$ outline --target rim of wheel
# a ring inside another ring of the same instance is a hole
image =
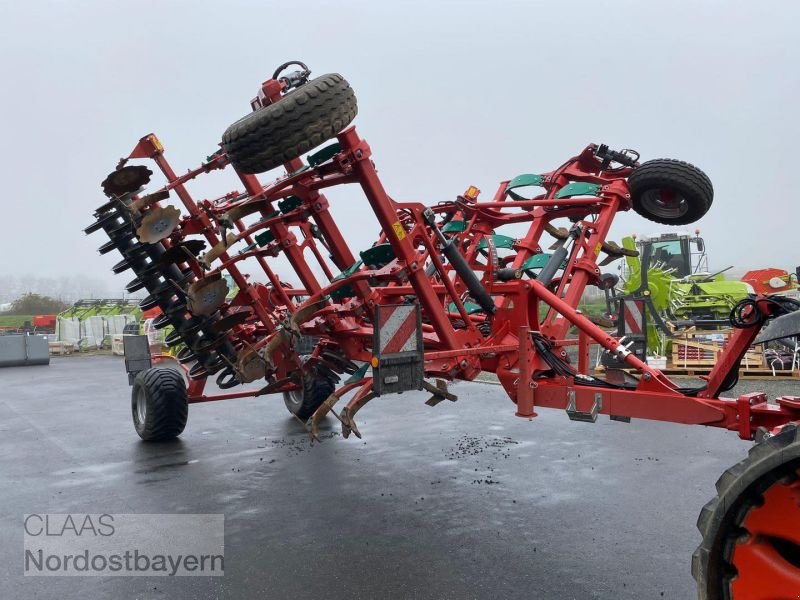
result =
[[[141,423],[145,422],[147,410],[146,405],[146,395],[144,389],[138,389],[135,399],[135,408],[137,420]]]
[[[298,408],[302,405],[303,401],[303,391],[298,389],[299,390],[292,390],[284,393],[284,397],[287,403],[290,403],[294,408]]]
[[[675,190],[658,188],[653,188],[642,193],[640,197],[640,205],[649,213],[658,217],[670,219],[678,218],[683,216],[689,211],[689,204],[684,196]]]
[[[784,476],[760,486],[763,492],[753,495],[740,512],[738,535],[729,547],[730,555],[731,578],[726,590],[726,598],[734,599],[771,600],[788,597],[792,590],[800,590],[800,462],[795,462],[789,470],[784,471]]]

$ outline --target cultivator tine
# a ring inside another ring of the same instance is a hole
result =
[[[566,228],[560,227],[556,227],[549,223],[546,223],[544,227],[545,231],[550,235],[558,240],[548,248],[554,250],[561,247],[566,240],[567,240],[569,236],[569,232]]]
[[[151,170],[144,166],[126,166],[111,172],[101,184],[104,193],[108,196],[119,196],[129,193],[135,192],[148,183],[152,174]]]
[[[272,359],[273,352],[280,346],[290,341],[290,334],[283,328],[275,332],[264,347],[263,354],[264,358],[268,361],[271,367],[275,366]]]
[[[600,315],[586,314],[585,316],[593,323],[598,326],[604,328],[609,329],[615,327],[615,322],[607,318]]]
[[[132,212],[140,212],[154,203],[164,200],[169,199],[169,190],[163,190],[147,195],[146,195],[131,202],[130,208]]]
[[[215,274],[196,281],[190,285],[187,291],[187,307],[192,314],[198,315],[207,316],[215,312],[218,308],[224,304],[229,290],[226,282],[222,278],[220,274]]]
[[[318,428],[319,424],[324,418],[329,413],[333,415],[342,423],[342,427],[345,428],[345,423],[338,413],[332,408],[341,399],[335,393],[331,393],[326,399],[316,410],[308,420],[308,424],[310,428],[310,433],[313,439],[317,441],[321,441],[318,434],[319,430]]]
[[[449,392],[446,381],[437,378],[435,385],[423,380],[423,389],[432,393],[431,397],[425,402],[425,404],[432,407],[437,405],[440,401],[447,400],[454,402],[459,398],[456,395]]]
[[[238,241],[238,237],[236,233],[230,232],[223,240],[219,242],[206,253],[200,260],[205,266],[210,268],[212,262],[227,251],[229,247]]]
[[[607,255],[605,259],[598,264],[598,266],[605,266],[618,259],[624,256],[633,257],[639,256],[639,251],[622,247],[612,241],[611,241],[601,243],[601,250]]]
[[[262,204],[255,202],[251,202],[249,203],[240,205],[232,208],[222,215],[221,220],[224,220],[227,224],[232,224],[236,221],[241,219],[244,217],[257,212],[262,208]]]
[[[305,303],[297,310],[293,313],[290,319],[289,324],[290,329],[294,332],[299,333],[300,329],[299,326],[307,321],[318,311],[322,308],[327,305],[327,300],[323,298],[309,304]]]
[[[136,231],[139,240],[144,243],[156,243],[169,237],[179,223],[181,215],[177,209],[171,206],[161,207],[151,210],[145,215]]]
[[[342,436],[347,439],[352,432],[357,438],[361,439],[362,435],[358,429],[354,419],[355,414],[368,402],[378,396],[374,392],[366,390],[371,390],[372,381],[370,378],[359,390],[355,397],[344,407],[340,413],[339,418],[342,424]]]

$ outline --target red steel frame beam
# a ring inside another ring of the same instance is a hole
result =
[[[777,406],[768,404],[763,394],[748,394],[736,400],[715,398],[758,333],[759,326],[738,330],[708,380],[707,388],[695,397],[684,394],[660,371],[649,367],[621,346],[618,340],[588,320],[575,308],[587,285],[598,281],[600,273],[596,260],[616,213],[627,208],[623,183],[606,180],[581,168],[587,151],[544,178],[550,185],[545,197],[508,203],[502,185],[491,202],[470,204],[469,232],[475,244],[466,256],[474,259],[476,243],[498,224],[527,221],[531,223],[510,266],[517,269],[537,251],[547,222],[555,218],[577,216],[583,232],[577,238],[555,292],[535,280],[489,285],[489,291],[498,297],[497,307],[508,309],[513,298],[527,290],[529,306],[543,302],[553,310],[543,323],[529,322],[499,341],[490,340],[474,347],[464,346],[441,302],[450,296],[462,317],[467,316],[457,295],[464,283],[455,288],[446,275],[450,268],[441,263],[416,204],[394,204],[383,187],[372,164],[370,146],[350,127],[338,136],[349,172],[344,179],[316,182],[313,168],[290,189],[297,193],[314,218],[338,267],[355,263],[355,259],[329,212],[327,200],[317,190],[321,187],[354,181],[360,185],[397,259],[396,266],[407,276],[408,284],[389,283],[386,287],[370,288],[362,272],[328,286],[319,285],[303,256],[302,247],[286,224],[273,220],[269,226],[309,294],[316,298],[351,283],[358,289],[357,300],[368,304],[411,293],[416,296],[436,338],[436,349],[425,352],[426,362],[452,364],[487,355],[505,356],[512,368],[497,372],[506,390],[516,402],[518,416],[534,417],[534,406],[565,408],[573,397],[578,411],[590,411],[595,403],[600,414],[709,425],[738,430],[741,436],[750,439],[758,426],[776,427],[788,421],[800,419],[800,399],[782,398]],[[533,380],[534,367],[543,366],[531,342],[531,334],[543,335],[558,346],[573,343],[564,339],[570,326],[578,327],[579,372],[587,373],[589,340],[622,357],[629,366],[642,372],[636,389],[617,389],[594,385],[577,385],[572,379],[558,376]],[[163,156],[163,150],[153,135],[144,137],[129,158],[153,158],[192,217],[204,223],[203,232],[212,247],[220,242],[207,215],[198,208],[183,184],[201,173],[226,166],[224,155],[179,178]],[[599,198],[555,199],[555,192],[571,178],[604,184]],[[256,312],[266,327],[273,321],[227,252],[219,257],[242,291],[247,289]],[[263,216],[273,213],[271,202],[256,176],[239,174],[249,198],[260,197],[258,212]],[[209,395],[203,395],[204,379],[190,382],[189,390],[192,403],[255,396],[255,390]],[[295,307],[261,254],[256,257],[291,312]],[[443,276],[443,283],[434,284],[425,272],[424,263],[429,258]],[[252,245],[251,229],[239,220],[235,223],[244,240]],[[286,164],[287,172],[297,172],[303,163],[298,158]],[[528,213],[503,213],[502,208],[530,208]],[[365,328],[354,336],[368,338],[372,329]],[[315,258],[324,264],[314,246]],[[273,198],[288,196],[283,190]],[[585,219],[592,214],[597,216],[592,222]],[[488,228],[483,223],[488,219],[493,225]]]

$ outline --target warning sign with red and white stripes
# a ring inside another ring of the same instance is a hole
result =
[[[418,334],[418,306],[413,304],[378,306],[378,321],[377,350],[380,355],[406,352],[415,352],[419,351]]]
[[[623,311],[624,317],[624,335],[640,335],[643,333],[644,323],[643,317],[644,313],[644,301],[638,300],[624,300],[624,307]]]

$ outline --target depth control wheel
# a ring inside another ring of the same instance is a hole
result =
[[[133,382],[131,401],[132,417],[137,434],[145,441],[156,441],[174,439],[183,432],[188,418],[188,408],[187,389],[182,375],[176,370],[164,367],[153,367],[138,374]]]
[[[325,376],[317,375],[313,373],[303,373],[302,388],[288,392],[283,393],[285,403],[288,410],[302,421],[307,421],[316,410],[328,397],[335,390],[335,381]]]
[[[698,597],[702,600],[776,600],[797,598],[800,591],[800,436],[798,427],[793,424],[785,427],[781,433],[753,447],[747,458],[725,472],[717,483],[718,496],[705,506],[698,520],[698,526],[704,539],[693,556],[692,569],[698,588]]]

